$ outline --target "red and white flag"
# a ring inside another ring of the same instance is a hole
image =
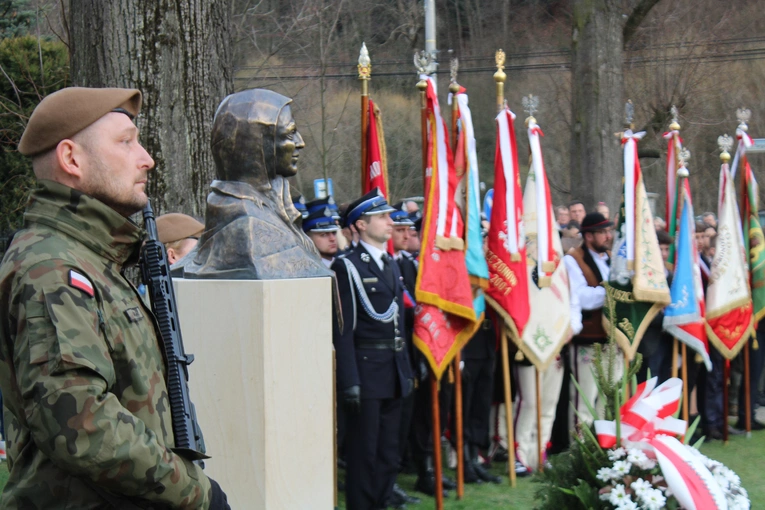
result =
[[[516,138],[513,123],[516,117],[509,109],[504,108],[497,117],[497,139],[495,157],[494,197],[488,239],[487,259],[490,285],[486,292],[486,298],[492,306],[504,319],[516,342],[520,339],[530,315],[530,302],[528,284],[526,273],[526,251],[523,218],[523,195],[521,190]]]
[[[441,115],[434,82],[425,76],[429,85],[426,92],[428,116],[426,157],[425,199],[422,228],[422,243],[419,259],[419,268],[416,286],[416,300],[414,332],[414,342],[427,358],[436,378],[440,378],[456,354],[473,335],[478,324],[473,305],[472,289],[466,267],[463,236],[464,225],[461,213],[455,202],[459,181],[456,174],[448,140],[448,129]]]
[[[364,181],[364,188],[361,194],[365,194],[377,187],[385,198],[389,200],[387,161],[386,150],[380,110],[370,98],[369,103],[367,139],[367,163],[365,167]],[[393,243],[392,239],[387,242],[387,251],[392,255],[394,252]]]
[[[367,141],[367,163],[365,167],[364,188],[362,191],[362,195],[367,193],[377,187],[387,200],[389,197],[387,167],[387,159],[385,153],[385,143],[382,134],[381,116],[380,111],[370,98],[368,117],[369,121]]]
[[[749,271],[740,215],[733,180],[727,165],[723,163],[720,174],[720,188],[716,250],[712,264],[706,296],[707,330],[709,339],[726,359],[733,359],[753,333],[753,307],[749,284]]]

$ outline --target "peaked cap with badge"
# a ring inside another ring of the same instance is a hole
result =
[[[10,475],[0,499],[0,508],[99,508],[113,506],[104,494],[129,506],[207,508],[213,496],[213,485],[198,465],[172,452],[174,440],[165,379],[165,365],[151,312],[121,273],[123,267],[135,263],[144,233],[137,225],[97,199],[51,180],[41,180],[30,198],[24,217],[24,227],[16,234],[0,266],[0,389],[4,398],[5,428]],[[137,90],[69,88],[47,96],[34,111],[18,149],[31,157],[49,150],[112,111],[137,115],[141,96]]]
[[[315,209],[303,222],[302,227],[305,232],[336,232],[340,229],[335,219],[334,215],[329,207],[325,207],[322,209]]]
[[[346,210],[343,220],[344,227],[352,225],[364,215],[376,215],[393,212],[396,210],[389,205],[387,201],[378,188],[375,188],[350,204]]]
[[[408,213],[404,211],[404,202],[400,202],[392,206],[395,210],[391,214],[391,218],[395,226],[401,226],[414,227],[414,221],[410,217]]]
[[[324,209],[327,208],[330,210],[334,219],[339,220],[340,218],[339,210],[335,200],[332,196],[328,196],[328,197],[317,199],[307,203],[306,206],[308,213],[311,214],[319,211],[323,213]]]

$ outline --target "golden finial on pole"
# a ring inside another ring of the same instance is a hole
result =
[[[718,146],[721,151],[720,158],[724,165],[729,162],[731,158],[729,151],[733,146],[733,138],[727,134],[719,136],[717,140]]]
[[[497,105],[498,112],[500,111],[505,107],[504,92],[504,84],[506,80],[506,75],[504,71],[505,57],[505,53],[501,48],[495,52],[495,59],[497,70],[494,75],[494,79],[496,83]]]
[[[369,104],[368,83],[371,78],[371,62],[366,45],[362,42],[358,63],[359,79],[361,82],[361,193],[365,194],[365,180],[368,150]]]

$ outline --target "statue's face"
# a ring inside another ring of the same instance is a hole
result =
[[[305,147],[304,141],[297,130],[295,121],[291,113],[290,105],[283,108],[277,120],[275,135],[275,174],[287,177],[296,175],[297,171],[297,163],[300,150]]]

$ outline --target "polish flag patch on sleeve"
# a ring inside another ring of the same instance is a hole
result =
[[[80,273],[70,268],[69,275],[69,282],[70,286],[78,289],[82,291],[92,297],[94,296],[94,289],[92,284],[88,278]]]

